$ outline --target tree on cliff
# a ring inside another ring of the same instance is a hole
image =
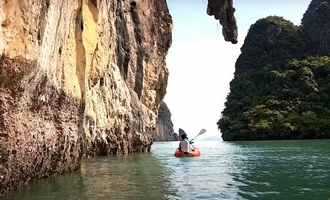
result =
[[[242,53],[237,61],[234,80],[230,84],[231,90],[226,103],[226,107],[218,124],[223,134],[223,140],[266,139],[316,138],[330,138],[330,106],[329,102],[330,60],[330,31],[330,0],[313,0],[304,17],[302,26],[296,26],[290,22],[280,17],[269,17],[259,20],[251,27],[242,49]]]

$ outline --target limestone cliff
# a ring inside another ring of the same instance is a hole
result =
[[[97,0],[30,0],[26,1],[16,0],[0,0],[0,7],[0,158],[0,193],[15,187],[37,177],[44,177],[78,169],[82,155],[90,156],[149,151],[156,122],[158,107],[166,91],[168,72],[165,63],[165,57],[171,44],[171,31],[172,21],[165,0],[124,1],[118,0],[103,1]]]
[[[154,141],[177,141],[178,139],[178,137],[176,133],[174,133],[173,123],[171,119],[171,113],[168,107],[165,102],[161,102],[158,114],[158,117],[156,126],[156,130],[154,134]]]
[[[330,49],[330,0],[313,0],[304,16],[301,26],[296,26],[290,22],[280,17],[268,17],[257,21],[250,29],[242,49],[242,53],[237,61],[234,80],[230,84],[231,89],[222,118],[218,122],[224,140],[284,139],[325,138],[330,138],[330,107],[329,103]]]

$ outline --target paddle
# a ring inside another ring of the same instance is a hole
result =
[[[193,140],[202,135],[205,133],[206,133],[206,129],[201,129],[199,132],[193,139],[189,140],[189,144],[193,147],[192,150],[193,151],[195,151],[195,147],[193,145]],[[181,141],[179,147],[177,150],[175,154],[176,157],[181,157],[185,155],[183,154],[182,156],[180,153],[182,153],[181,146],[180,148],[181,144]],[[200,156],[200,152],[198,150],[198,155],[195,156]],[[177,155],[178,151],[179,152],[180,155]]]
[[[194,138],[189,141],[190,145],[193,141],[193,140],[202,135],[205,133],[206,133],[206,129],[201,129],[200,131]]]

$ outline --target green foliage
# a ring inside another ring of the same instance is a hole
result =
[[[322,23],[329,21],[329,16],[322,13],[314,14],[307,14],[304,18],[304,26],[296,26],[292,23],[280,17],[273,16],[258,20],[250,29],[242,48],[242,52],[236,63],[235,78],[230,84],[231,92],[227,98],[226,107],[218,124],[225,140],[259,139],[317,138],[324,137],[330,138],[330,56],[326,38],[322,37],[323,43],[312,41],[313,37],[317,39],[326,32],[319,31],[322,25],[316,19],[322,19]],[[308,22],[308,18],[314,19]],[[313,26],[312,30],[309,26]],[[329,55],[324,57],[321,55]]]
[[[252,71],[234,79],[231,84],[231,92],[228,97],[225,110],[223,112],[223,116],[218,123],[219,127],[222,131],[225,140],[247,139],[282,138],[307,138],[330,137],[330,57],[309,57],[305,59],[291,59],[285,66],[279,67],[261,68],[257,71]]]
[[[257,21],[250,29],[248,35],[242,48],[242,53],[237,62],[236,73],[241,75],[245,73],[258,72],[262,67],[264,71],[268,71],[275,68],[272,66],[279,66],[285,64],[289,60],[293,58],[299,58],[304,56],[304,51],[306,44],[302,33],[299,27],[281,17],[271,16]]]

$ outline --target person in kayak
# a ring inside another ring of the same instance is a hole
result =
[[[178,149],[186,154],[190,153],[194,150],[188,139],[188,137],[184,130],[183,129],[179,129],[179,134],[180,140],[179,147]]]

